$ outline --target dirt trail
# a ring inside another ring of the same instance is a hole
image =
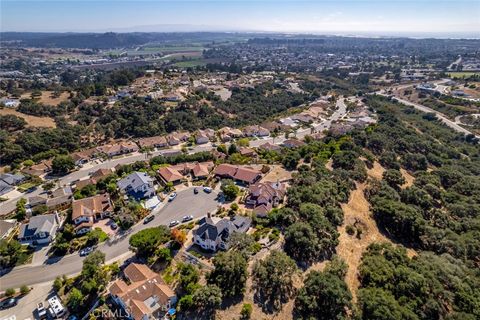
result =
[[[339,228],[340,237],[339,238],[339,244],[337,247],[337,253],[349,265],[345,280],[352,293],[355,303],[357,296],[357,290],[359,286],[358,270],[363,252],[372,242],[390,242],[390,240],[381,233],[378,228],[376,223],[371,215],[369,208],[369,204],[364,195],[366,185],[357,183],[356,189],[351,193],[348,204],[342,204],[342,208],[344,213],[344,222]],[[346,225],[354,226],[357,230],[361,229],[361,235],[357,238],[357,234],[349,235],[346,231]]]

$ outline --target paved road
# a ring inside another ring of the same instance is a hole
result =
[[[423,112],[436,114],[437,118],[440,120],[449,127],[456,131],[467,135],[468,134],[472,134],[472,132],[462,127],[453,121],[447,118],[444,114],[426,106],[411,102],[407,100],[396,97],[393,98],[393,99],[406,105],[414,107],[414,108]],[[480,136],[476,135],[477,138],[480,138]]]
[[[196,196],[193,192],[193,187],[179,192],[175,200],[166,204],[159,209],[154,211],[155,219],[146,225],[141,222],[133,227],[130,232],[124,235],[108,241],[99,245],[98,249],[106,254],[106,261],[112,262],[131,255],[128,241],[131,235],[146,228],[161,225],[166,225],[173,220],[179,220],[186,215],[193,215],[195,219],[204,216],[208,212],[213,211],[218,207],[219,203],[216,199],[218,195],[215,191],[209,194],[200,191]],[[83,258],[76,254],[72,254],[61,258],[48,261],[44,265],[30,266],[26,265],[14,269],[10,272],[0,278],[0,291],[13,287],[17,288],[23,285],[31,285],[53,280],[58,276],[67,275],[74,275],[81,271]]]
[[[88,177],[90,173],[102,168],[111,169],[120,164],[123,165],[133,163],[137,161],[143,161],[147,159],[146,155],[138,152],[118,158],[103,161],[99,160],[87,164],[83,167],[59,179],[57,184],[60,186],[65,186],[70,184],[74,181],[84,179]],[[21,197],[28,198],[41,195],[44,192],[40,186],[38,189],[30,193],[21,195],[4,202],[0,203],[0,216],[7,214],[15,210],[16,203]],[[159,155],[166,155],[179,150],[169,149],[153,151],[149,156],[149,158]],[[195,146],[188,153],[195,153],[205,151],[206,146]]]

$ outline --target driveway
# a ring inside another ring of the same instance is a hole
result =
[[[43,302],[44,305],[46,305],[46,301],[50,294],[52,290],[52,286],[53,282],[48,282],[35,286],[32,291],[25,296],[19,299],[17,306],[9,309],[0,311],[0,319],[9,318],[7,317],[15,316],[17,320],[31,319],[35,319],[35,315],[34,312],[39,302]]]
[[[218,194],[215,192],[208,194],[202,191],[195,195],[192,187],[183,191],[178,192],[176,198],[171,202],[167,203],[160,208],[153,211],[156,218],[147,224],[139,223],[126,232],[118,232],[116,236],[99,245],[98,249],[106,254],[106,261],[110,263],[131,255],[128,241],[132,234],[144,229],[160,225],[166,225],[173,220],[179,220],[186,215],[193,215],[195,219],[204,216],[209,212],[216,210],[220,203],[216,199]],[[33,266],[29,265],[17,267],[7,274],[2,277],[0,283],[0,292],[8,288],[17,288],[23,285],[31,285],[54,280],[57,276],[78,274],[81,271],[83,258],[76,253],[62,257],[54,258],[48,260],[42,265]]]

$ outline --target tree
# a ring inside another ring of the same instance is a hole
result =
[[[264,307],[269,309],[278,310],[281,308],[281,304],[287,301],[292,295],[294,293],[293,278],[297,271],[297,268],[295,262],[283,252],[276,250],[272,250],[270,254],[263,260],[258,261],[254,264],[252,273],[255,290],[255,294]]]
[[[75,288],[72,288],[69,294],[67,302],[67,305],[71,310],[76,311],[83,305],[84,296],[81,291],[74,287]]]
[[[228,149],[228,154],[231,155],[238,152],[237,146],[233,143],[231,143]]]
[[[222,180],[222,184],[221,189],[227,201],[231,201],[235,199],[238,195],[240,191],[239,187],[235,185],[233,181],[228,179],[224,180]]]
[[[286,154],[283,156],[282,161],[283,166],[288,170],[295,170],[297,167],[301,157],[299,153],[297,151],[293,150],[288,150]]]
[[[67,173],[75,168],[75,163],[72,157],[68,155],[58,155],[53,159],[52,166],[52,171],[56,174],[67,174]]]
[[[129,240],[130,246],[134,247],[138,255],[146,257],[151,256],[159,245],[165,243],[171,239],[171,232],[169,228],[163,225],[158,227],[148,228],[140,231],[133,235]]]
[[[213,262],[215,269],[208,275],[208,283],[216,285],[222,290],[223,297],[233,297],[242,295],[245,289],[247,277],[247,262],[240,252],[234,251],[229,251],[217,254],[214,259]]]
[[[171,232],[171,236],[172,240],[176,241],[179,245],[184,245],[182,244],[186,242],[187,236],[185,232],[176,228],[173,228]]]
[[[359,290],[359,305],[361,309],[362,319],[369,320],[379,320],[402,319],[410,319],[412,320],[419,318],[406,309],[399,305],[392,294],[384,290],[376,288],[368,288]]]
[[[304,262],[308,264],[314,261],[318,256],[320,250],[319,245],[319,240],[312,228],[308,223],[302,222],[296,222],[287,228],[285,235],[285,252],[297,261]]]
[[[298,315],[300,319],[311,319],[313,318],[321,320],[340,319],[347,319],[347,311],[351,304],[351,295],[345,282],[337,274],[326,271],[324,272],[311,271],[308,275],[303,287],[300,291],[295,301],[295,311]]]
[[[383,180],[391,187],[397,190],[399,190],[400,186],[404,184],[405,183],[405,179],[399,170],[391,169],[385,171],[382,175]]]
[[[56,184],[54,181],[49,181],[47,182],[42,185],[42,187],[45,191],[49,191],[55,188]]]
[[[192,299],[194,303],[197,307],[205,312],[209,312],[220,306],[222,299],[222,294],[221,290],[218,286],[214,285],[207,285],[197,289],[193,295]]]
[[[247,303],[244,303],[241,310],[241,318],[246,320],[249,319],[250,319],[253,309],[251,304]]]
[[[5,292],[5,295],[8,297],[12,297],[16,293],[15,289],[11,288],[7,288]]]
[[[181,289],[187,293],[188,294],[192,294],[196,290],[195,286],[198,282],[200,278],[200,275],[198,270],[194,265],[187,263],[180,263],[179,266],[179,282]]]
[[[21,285],[20,292],[23,296],[24,295],[30,292],[30,288],[28,286],[24,285],[22,287]]]
[[[20,222],[24,220],[26,216],[26,207],[25,207],[27,200],[24,198],[22,198],[17,201],[16,205],[15,218]]]

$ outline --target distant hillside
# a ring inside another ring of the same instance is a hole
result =
[[[145,44],[150,42],[171,43],[179,43],[191,40],[206,42],[227,40],[233,40],[245,38],[246,34],[238,34],[214,32],[196,32],[174,33],[115,33],[111,32],[105,33],[42,33],[20,32],[4,32],[0,34],[2,45],[6,46],[41,47],[50,48],[54,47],[59,48],[79,48],[102,49],[119,48],[130,47]]]

